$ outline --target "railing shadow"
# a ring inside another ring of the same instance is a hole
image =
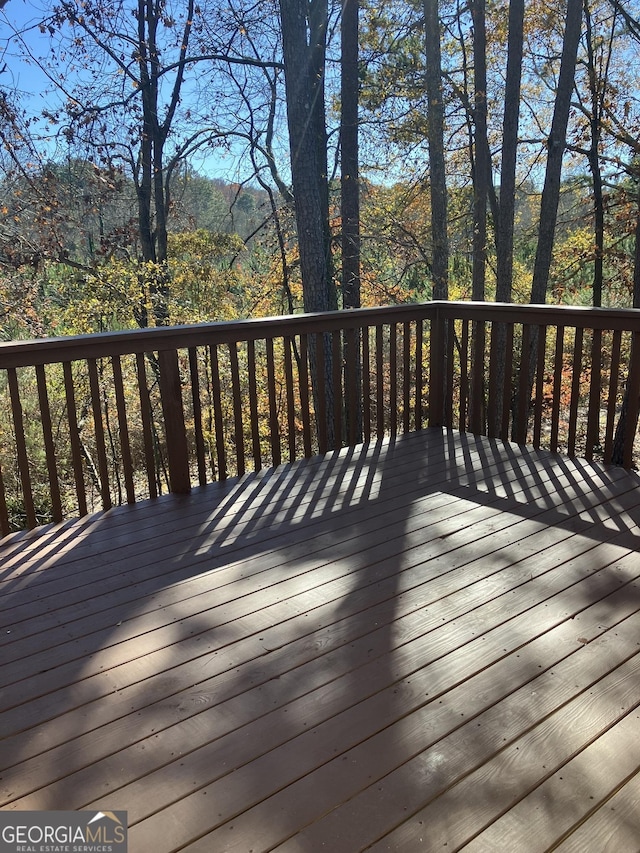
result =
[[[536,532],[552,528],[599,543],[611,542],[622,551],[638,546],[639,495],[634,477],[618,469],[604,469],[466,435],[430,430],[394,441],[353,449],[195,491],[189,496],[164,498],[7,542],[3,554],[3,625],[2,802],[6,808],[81,808],[89,805],[129,811],[132,838],[142,850],[155,835],[157,849],[175,849],[191,837],[201,837],[202,850],[227,850],[228,832],[240,810],[250,809],[237,825],[266,850],[354,797],[378,775],[394,772],[393,755],[402,755],[402,721],[416,695],[407,685],[411,670],[398,650],[433,629],[425,621],[406,627],[430,598],[428,583],[473,561],[474,523],[463,521],[468,534],[456,551],[450,544],[470,506],[497,523],[481,536],[493,543],[483,549],[487,575],[534,553]],[[531,522],[531,548],[509,540],[509,528],[520,520]],[[399,775],[396,800],[413,797],[411,776]],[[384,748],[369,767],[363,744],[377,737]],[[298,850],[318,850],[311,831],[298,840]]]

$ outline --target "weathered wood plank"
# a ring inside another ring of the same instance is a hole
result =
[[[269,752],[258,757],[254,761],[167,808],[151,821],[141,823],[134,836],[142,845],[154,825],[170,835],[178,813],[196,835],[208,825],[222,824],[220,831],[206,839],[210,849],[216,849],[235,813],[233,803],[239,796],[253,808],[245,817],[250,831],[266,825],[266,814],[281,814],[284,801],[297,803],[293,818],[301,829],[313,813],[317,818],[330,809],[337,791],[346,802],[343,813],[359,815],[357,820],[342,821],[330,845],[325,838],[304,839],[308,849],[323,849],[323,845],[346,853],[375,840],[381,821],[387,829],[395,811],[402,821],[407,817],[404,810],[410,797],[419,803],[426,794],[425,786],[433,786],[438,793],[446,789],[454,761],[463,779],[476,757],[456,730],[467,718],[458,701],[441,698],[431,699],[428,669],[423,680],[410,664],[404,671],[407,676],[384,692],[375,694],[364,704],[355,704],[329,718],[325,723],[290,740],[273,755]],[[426,764],[423,755],[413,758],[419,742],[430,742],[433,736],[438,754],[433,762],[427,754],[426,767],[407,773],[407,760],[415,765]],[[488,756],[504,743],[504,714],[494,712],[495,740],[487,738]],[[372,795],[371,808],[360,811],[360,803],[350,798],[364,785],[366,796]],[[205,814],[197,807],[203,796],[215,798],[217,815]],[[476,692],[470,686],[459,692],[463,710]],[[397,782],[391,779],[371,784],[370,773],[377,779],[396,767]],[[439,760],[444,749],[439,739],[450,731],[448,760]],[[243,849],[248,837],[227,842],[229,851]],[[304,790],[289,789],[284,796],[277,796],[278,787],[295,783]],[[390,850],[416,849],[410,842],[391,844]],[[444,725],[440,731],[431,729],[438,712]],[[473,720],[466,725],[477,739],[477,720]],[[535,659],[530,677],[545,668]],[[406,718],[414,700],[417,718]],[[516,721],[526,732],[528,721],[520,716]],[[274,768],[277,761],[279,769],[277,780],[267,768]],[[609,670],[605,655],[600,669]],[[569,697],[575,688],[571,684],[566,686]],[[551,701],[555,702],[556,693],[551,689]],[[171,849],[168,836],[166,849]]]
[[[638,767],[619,789],[610,796],[602,799],[579,826],[571,828],[570,834],[554,849],[561,853],[583,853],[591,847],[601,853],[637,853],[640,834],[640,813],[638,807],[640,800],[640,767]]]
[[[410,698],[415,695],[416,711],[376,735],[374,742],[358,745],[345,755],[350,766],[355,766],[350,779],[340,779],[340,756],[299,783],[299,787],[313,788],[319,798],[326,785],[324,800],[315,809],[300,792],[296,799],[309,809],[303,818],[317,820],[305,827],[297,814],[289,820],[288,832],[298,831],[280,849],[285,853],[307,849],[331,849],[343,853],[372,844],[375,851],[418,850],[427,843],[427,850],[450,846],[439,827],[455,824],[465,807],[445,812],[437,822],[411,813],[411,803],[431,798],[436,809],[439,796],[447,796],[447,785],[459,775],[464,785],[464,775],[514,737],[519,730],[525,732],[531,716],[526,712],[535,701],[535,711],[540,717],[552,713],[609,671],[612,649],[617,661],[634,647],[630,629],[620,644],[602,642],[586,666],[582,652],[552,645],[554,639],[561,641],[562,632],[557,630],[512,653],[489,669],[449,690],[440,692],[437,671],[435,685],[429,677],[431,668],[403,683],[405,704],[410,708]],[[501,839],[493,838],[493,850],[524,849],[522,835],[506,847]],[[421,741],[429,746],[415,757],[410,749]],[[395,821],[399,827],[385,838],[385,829]],[[278,794],[262,804],[275,809]],[[364,790],[355,797],[354,775]],[[331,809],[329,798],[337,805],[342,798],[346,805]],[[471,798],[474,803],[484,795],[482,791]],[[257,818],[261,810],[258,806],[250,817]],[[190,850],[205,849],[196,843]]]
[[[633,473],[457,433],[428,430],[390,441],[335,453],[139,505],[9,539],[0,547],[1,693],[0,805],[6,808],[124,808],[129,812],[131,845],[137,849],[206,851],[289,850],[420,850],[426,826],[430,845],[496,850],[504,838],[517,850],[552,794],[555,803],[531,850],[565,844],[590,823],[604,844],[615,837],[607,803],[638,811],[637,768],[640,758],[625,746],[640,703],[639,480]],[[577,796],[565,798],[561,773],[573,774]],[[580,787],[582,778],[596,782],[593,792]]]
[[[175,557],[168,546],[154,539],[159,529],[171,533],[176,544],[175,559],[183,552],[183,543],[189,543],[202,524],[202,518],[195,517],[193,529],[184,528],[180,520],[170,528],[166,521],[148,541],[141,541],[133,528],[118,539],[111,531],[110,542],[115,545],[114,553],[106,560],[99,560],[89,569],[82,561],[84,556],[93,556],[93,551],[69,552],[69,572],[39,573],[47,594],[41,605],[34,601],[33,586],[29,575],[23,594],[14,591],[11,601],[12,622],[20,621],[20,606],[25,607],[25,619],[57,608],[55,594],[71,616],[73,606],[100,587],[99,597],[106,606],[109,592],[131,587],[131,581],[145,580],[146,574],[139,571],[146,565],[158,565],[158,576],[162,575],[161,566]],[[567,498],[573,501],[574,513],[585,512],[584,527],[595,521],[607,522],[606,508],[599,507],[607,494],[617,502],[611,507],[617,517],[625,511],[626,501],[636,504],[640,496],[635,490],[619,492],[611,491],[600,494],[593,483],[584,504],[569,481],[557,476],[548,480],[548,490],[544,486],[544,480],[517,490],[509,488],[510,495],[515,498],[519,493],[527,505],[520,510],[521,517],[532,518],[547,507],[554,507],[552,514],[558,515],[556,494],[563,489]],[[274,545],[291,546],[295,541],[303,544],[309,536],[321,534],[322,528],[296,530],[295,525],[287,529],[287,538],[283,541],[278,526],[277,509],[288,515],[287,504],[272,502],[268,491],[263,496],[259,491],[255,508],[248,520],[239,521],[226,511],[221,519],[220,542],[225,549],[218,554],[226,566],[230,560],[240,560],[243,554],[233,552],[232,542],[242,543],[242,533],[248,529],[272,528],[264,541],[274,538]],[[347,538],[352,539],[351,528],[363,518],[381,519],[383,528],[392,524],[394,512],[389,515],[384,503],[379,502],[371,507],[359,504],[365,486],[359,486],[351,493],[352,507],[337,518],[331,511],[323,520],[327,507],[320,504],[317,520],[330,534],[336,544],[340,538],[337,530],[343,529]],[[411,457],[385,481],[385,497],[394,502],[395,515],[406,514],[408,507],[414,505],[415,513],[421,512],[420,505],[429,506],[429,497],[420,500],[421,487],[415,480],[412,490],[405,487],[406,475],[411,469]],[[290,500],[302,511],[305,525],[312,523],[309,504],[316,505],[320,497],[305,489],[306,478],[288,488]],[[211,548],[218,539],[213,528],[206,530],[206,550],[200,547],[192,557],[191,567],[202,563],[211,566]],[[466,495],[467,483],[462,482],[459,487],[447,487],[449,500]],[[436,488],[446,475],[446,468],[440,468],[440,474],[434,471],[428,487]],[[611,534],[626,530],[631,522],[621,517],[611,527]],[[51,566],[61,563],[60,555],[51,555]],[[492,469],[484,462],[483,477],[489,477]],[[268,511],[262,509],[261,497],[270,504]],[[339,467],[334,476],[341,480],[345,475]],[[217,572],[215,578],[222,584],[224,576]],[[505,492],[499,481],[493,488]],[[453,502],[449,516],[457,515]],[[132,592],[134,597],[143,591],[136,587]],[[263,570],[269,566],[263,554]],[[126,553],[118,554],[122,546],[127,548]],[[62,619],[67,625],[69,619],[65,615]],[[136,557],[135,567],[130,563]]]
[[[630,777],[636,774],[640,765],[640,744],[637,737],[638,717],[638,705],[633,706],[637,693],[632,681],[638,678],[638,654],[634,658],[622,666],[606,679],[594,683],[587,697],[583,694],[577,697],[590,720],[604,715],[603,704],[611,698],[603,691],[610,689],[607,682],[616,677],[614,702],[631,702],[632,709],[589,742],[579,744],[575,754],[565,763],[470,843],[466,848],[471,853],[493,853],[499,844],[515,849],[522,840],[522,827],[527,826],[528,848],[532,853],[543,853],[561,836],[568,834],[593,812],[595,803],[606,798]],[[626,848],[637,852],[640,836],[636,835],[634,846]],[[602,850],[591,842],[585,849]]]
[[[432,594],[438,599],[443,595],[450,584],[450,580],[446,576],[451,572],[445,572],[445,577],[441,578],[441,584],[444,583],[443,589],[442,593],[438,593],[437,588],[433,588]],[[520,566],[520,575],[521,579],[531,579],[531,569],[527,566]],[[557,561],[558,557],[561,559],[563,555],[557,553],[559,549],[555,548],[551,550],[550,556],[553,558],[554,562]],[[463,585],[462,595],[462,599],[463,613],[464,611],[464,601],[468,584],[466,581]],[[409,609],[409,613],[410,615],[413,609],[415,609],[415,605],[411,608],[411,601],[416,599],[414,594],[413,599],[407,597],[407,605]],[[501,607],[497,607],[496,613],[500,619],[503,617],[503,611]],[[536,561],[536,565],[539,566],[541,565],[540,560],[540,555],[535,554]],[[469,576],[468,570],[465,574],[465,578],[470,582],[473,580],[473,576]],[[371,624],[379,624],[379,619],[374,619],[372,615]],[[400,632],[400,636],[406,639],[406,631]],[[429,647],[433,653],[433,642],[431,642]],[[147,691],[146,695],[147,700],[151,699]],[[508,554],[508,545],[505,549],[505,554]],[[21,772],[24,772],[24,762],[21,768]],[[470,635],[472,638],[475,632],[472,630]],[[423,653],[420,657],[421,660],[425,659]],[[447,613],[455,618],[456,614],[455,613],[451,614]],[[460,562],[463,564],[465,563],[464,557]],[[191,681],[187,681],[187,685],[192,683]],[[274,642],[272,641],[267,640],[270,644]],[[385,589],[381,589],[381,593],[383,593]],[[419,612],[417,615],[423,618]],[[237,654],[234,659],[237,661]],[[65,762],[65,767],[67,766],[67,762]],[[435,645],[439,647],[439,643]],[[121,739],[117,742],[121,743]],[[464,630],[467,630],[466,625]],[[447,647],[445,642],[445,648]],[[287,661],[289,658],[287,655]],[[220,664],[220,661],[217,662]],[[486,568],[485,571],[486,574]]]

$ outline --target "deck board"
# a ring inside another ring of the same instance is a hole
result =
[[[10,537],[0,544],[0,766],[0,805],[6,809],[77,808],[126,809],[131,851],[285,851],[446,850],[589,850],[589,837],[620,851],[631,850],[638,803],[639,752],[623,745],[637,736],[640,701],[640,479],[633,473],[455,432],[427,431],[255,474],[78,521]]]

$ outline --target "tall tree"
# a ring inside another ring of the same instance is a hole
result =
[[[60,26],[66,21],[76,31],[76,46],[83,50],[87,63],[97,56],[101,66],[106,60],[115,75],[119,73],[127,84],[116,95],[118,108],[138,125],[130,136],[131,143],[137,138],[137,143],[127,145],[127,154],[136,189],[141,261],[154,266],[147,270],[146,279],[149,283],[152,312],[156,323],[162,325],[168,323],[167,220],[170,201],[170,173],[177,163],[165,162],[166,146],[181,98],[189,46],[194,22],[194,0],[186,0],[181,10],[182,25],[173,18],[164,0],[139,0],[131,11],[121,1],[108,8],[98,3],[63,0],[58,7],[55,20]],[[105,102],[104,93],[95,101],[96,89],[94,84],[83,98],[78,92],[68,109],[74,131],[89,127],[95,132],[104,114],[113,110],[114,101]],[[146,300],[141,299],[136,315],[140,326],[148,325]],[[135,24],[129,27],[126,15],[132,11]],[[165,37],[175,29],[180,30],[178,39]],[[139,95],[132,103],[131,90]],[[170,47],[176,52],[170,56]]]
[[[438,300],[448,300],[448,269],[449,257],[446,172],[444,149],[444,99],[442,81],[442,67],[439,4],[438,0],[424,0],[423,4],[425,33],[427,109],[427,123],[431,201],[432,268],[432,298]]]
[[[510,0],[507,46],[507,63],[504,94],[499,199],[495,229],[496,263],[496,302],[510,302],[512,297],[517,156],[519,127],[524,28],[524,0]],[[496,377],[491,392],[494,396],[492,401],[493,422],[488,424],[489,435],[501,437],[502,433],[502,419],[506,346],[506,326],[502,324],[492,324],[492,335],[496,336],[492,347],[493,367]]]
[[[589,0],[584,0],[584,7],[586,54],[586,68],[588,84],[588,107],[586,99],[579,97],[579,103],[586,115],[589,127],[589,149],[583,152],[588,160],[593,192],[594,234],[593,305],[597,307],[602,305],[604,277],[605,206],[600,151],[606,102],[609,96],[609,87],[608,74],[612,54],[617,22],[617,15],[615,8],[609,19],[610,30],[607,39],[594,31],[594,20]],[[599,49],[604,54],[596,59],[596,53]]]
[[[496,302],[511,302],[513,271],[514,221],[515,213],[516,175],[523,51],[525,0],[510,0],[508,32],[506,77],[505,81],[500,178],[498,222],[495,230],[496,248]]]
[[[635,438],[640,410],[640,401],[635,401],[637,405],[630,407],[631,400],[630,389],[626,387],[616,427],[613,445],[611,463],[631,467],[632,457],[632,451],[628,450],[625,453],[626,437],[631,432]],[[637,206],[634,239],[633,291],[633,307],[640,310],[640,177],[636,174],[637,188]],[[632,367],[638,358],[638,348],[637,337],[635,334],[632,339],[628,371],[628,377],[632,372]]]
[[[325,110],[324,81],[328,16],[327,0],[279,0],[283,49],[288,127],[292,182],[297,228],[303,291],[304,309],[309,312],[331,310],[338,306],[332,267],[328,198],[327,140]]]
[[[486,54],[486,0],[472,0],[471,7],[473,22],[474,96],[473,119],[474,126],[473,171],[474,204],[472,294],[474,300],[481,301],[485,299],[485,281],[487,250],[487,206],[489,195],[489,185],[491,178],[491,169],[487,131],[487,77]]]
[[[473,244],[472,267],[472,300],[484,302],[487,256],[487,208],[491,175],[491,168],[487,128],[487,76],[486,53],[486,0],[472,0],[471,9],[473,24],[473,41],[474,83],[472,169],[473,175]],[[472,384],[470,404],[470,425],[472,430],[478,433],[484,432],[485,409],[485,391],[482,378]],[[484,359],[485,339],[485,326],[482,322],[474,324],[473,337],[473,359],[480,362]]]
[[[563,155],[566,148],[566,136],[574,84],[577,53],[581,33],[582,11],[582,0],[567,0],[562,53],[551,128],[547,143],[547,158],[544,184],[541,199],[537,246],[533,274],[530,303],[545,303],[552,258],[559,199]]]
[[[53,133],[61,134],[71,149],[104,169],[120,170],[134,181],[136,193],[136,259],[139,267],[140,297],[133,309],[139,325],[169,323],[167,306],[170,283],[167,262],[167,238],[172,205],[172,180],[177,169],[196,154],[220,146],[231,147],[230,138],[254,145],[259,138],[257,111],[267,124],[272,113],[271,104],[257,106],[244,125],[243,102],[228,69],[235,67],[270,72],[270,83],[282,67],[280,60],[258,58],[249,39],[239,36],[246,28],[232,16],[232,31],[226,40],[209,38],[217,19],[220,32],[226,7],[214,0],[117,0],[109,4],[96,0],[48,0],[39,29],[51,39],[51,50],[39,63],[53,85],[45,115]],[[273,128],[269,127],[260,154],[268,160]],[[270,58],[279,47],[278,39],[271,38],[264,54]],[[28,43],[22,42],[23,53],[30,56]],[[245,83],[241,93],[246,99],[249,86]],[[273,13],[265,26],[274,26]],[[19,44],[20,32],[16,32],[14,41]],[[229,97],[237,97],[229,109]],[[246,46],[250,55],[241,53]]]
[[[302,281],[304,310],[308,313],[337,309],[337,296],[333,275],[328,195],[327,140],[325,110],[325,87],[324,80],[328,18],[327,0],[279,0],[282,38],[292,183]],[[334,431],[332,384],[332,352],[329,339],[325,335],[324,364],[317,363],[314,346],[310,350],[310,371],[316,413],[325,410],[325,423],[318,423],[320,435],[326,435],[328,447],[334,447],[338,438]]]
[[[358,24],[359,0],[343,0],[341,34],[341,120],[340,135],[341,157],[341,209],[342,231],[342,281],[343,303],[345,308],[360,308],[360,214],[358,106],[359,96],[359,69]]]

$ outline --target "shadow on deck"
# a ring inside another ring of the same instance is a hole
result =
[[[640,491],[636,474],[455,432],[426,429],[399,439],[329,455],[76,521],[11,538],[0,544],[2,683],[0,804],[5,809],[123,809],[128,812],[130,851],[247,851],[479,850],[638,850],[640,665]]]

